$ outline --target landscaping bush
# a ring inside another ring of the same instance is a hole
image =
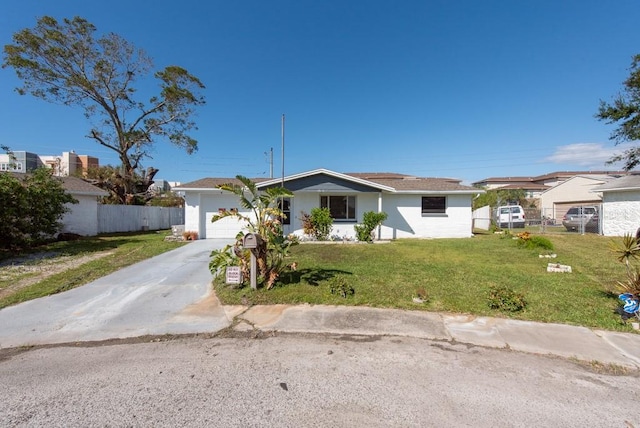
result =
[[[524,297],[521,293],[517,293],[507,286],[491,286],[489,291],[488,302],[489,308],[509,312],[517,312],[523,310],[526,306],[526,302]]]
[[[68,210],[65,204],[78,202],[70,194],[66,193],[61,180],[52,176],[51,171],[45,168],[41,168],[29,174],[23,174],[19,177],[7,172],[0,173],[0,199],[2,203],[2,210],[0,210],[0,249],[15,249],[32,247],[51,239],[62,227],[61,219]]]
[[[333,224],[333,219],[331,216],[329,208],[313,208],[310,215],[304,212],[301,212],[301,219],[304,233],[320,241],[328,240]]]
[[[375,230],[383,221],[387,219],[387,214],[383,212],[377,212],[370,211],[363,214],[363,221],[361,225],[355,225],[354,228],[356,233],[356,237],[359,241],[366,242],[372,242],[375,236]]]
[[[517,242],[518,246],[529,249],[541,249],[551,251],[554,249],[553,243],[548,239],[544,237],[532,235],[528,232],[523,232],[516,235],[518,237]]]

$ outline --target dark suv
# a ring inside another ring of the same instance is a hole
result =
[[[569,231],[574,231],[599,232],[599,215],[598,208],[594,206],[574,206],[569,209],[563,218],[562,225]]]

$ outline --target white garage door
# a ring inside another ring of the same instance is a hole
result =
[[[206,212],[205,218],[206,220],[206,239],[217,238],[235,238],[238,233],[242,230],[244,223],[239,221],[237,217],[226,217],[212,223],[211,219],[214,214],[217,215],[218,211],[214,212]]]
[[[238,209],[238,200],[237,196],[230,194],[225,193],[219,194],[202,196],[200,202],[200,211],[204,212],[205,230],[205,238],[209,239],[216,238],[235,238],[239,231],[243,229],[244,223],[239,221],[236,217],[227,217],[212,223],[211,219],[214,215],[218,215],[220,210],[224,210],[229,211],[233,209]]]

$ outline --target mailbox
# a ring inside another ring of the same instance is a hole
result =
[[[261,235],[253,233],[247,233],[243,238],[243,247],[247,249],[252,249],[259,248],[261,245],[263,241]]]

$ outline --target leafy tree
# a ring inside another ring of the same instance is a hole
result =
[[[289,247],[297,242],[284,235],[282,225],[279,219],[284,217],[283,211],[279,208],[278,201],[284,197],[293,197],[293,193],[283,187],[271,187],[262,192],[258,190],[255,183],[244,176],[239,175],[235,178],[242,184],[230,183],[221,185],[217,187],[237,195],[241,207],[251,211],[251,215],[245,215],[235,210],[225,211],[212,217],[211,221],[215,222],[227,217],[235,217],[246,223],[248,232],[259,234],[263,240],[263,244],[252,252],[256,257],[260,280],[266,284],[267,289],[272,288],[282,272],[286,269],[285,259],[288,254]],[[214,275],[220,273],[222,266],[229,266],[229,257],[236,257],[243,273],[246,274],[251,252],[242,248],[244,232],[238,235],[234,247],[229,246],[222,250],[213,252],[210,269]]]
[[[68,209],[65,204],[78,202],[65,191],[61,181],[51,175],[51,171],[45,168],[41,168],[29,174],[14,174],[7,172],[0,173],[0,218],[0,249],[19,249],[39,244],[50,238],[61,229],[61,218]]]
[[[610,139],[615,141],[616,145],[624,142],[640,140],[640,55],[635,55],[632,60],[630,71],[630,75],[623,83],[624,87],[622,92],[614,99],[612,105],[601,100],[598,113],[595,116],[600,120],[605,120],[609,124],[617,123],[618,127],[611,134]],[[640,147],[636,146],[625,150],[622,153],[611,158],[607,163],[612,164],[620,161],[624,161],[624,169],[628,171],[631,170],[640,164]]]
[[[526,193],[523,189],[490,189],[473,200],[472,204],[474,210],[487,205],[492,207],[496,207],[500,205],[506,205],[510,203],[524,205]]]
[[[158,170],[150,167],[144,175],[142,190],[135,176],[144,158],[148,156],[155,139],[167,139],[190,154],[198,150],[197,141],[188,135],[189,130],[197,129],[191,118],[195,108],[206,103],[198,91],[205,88],[200,80],[181,67],[172,65],[154,73],[161,90],[146,102],[139,101],[134,85],[139,78],[148,76],[152,68],[152,61],[145,53],[114,33],[95,38],[96,27],[83,18],[77,17],[59,22],[48,15],[39,19],[33,29],[23,29],[13,35],[13,43],[5,46],[3,68],[12,67],[24,85],[16,89],[19,94],[29,94],[47,101],[82,108],[91,125],[88,136],[99,144],[117,153],[121,163],[122,191],[118,185],[111,186],[101,183],[121,203],[130,203],[141,190],[146,191]]]

